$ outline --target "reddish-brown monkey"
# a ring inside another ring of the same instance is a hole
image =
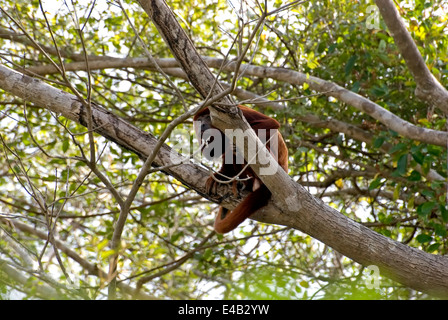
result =
[[[234,229],[254,212],[267,205],[272,193],[261,181],[249,166],[240,174],[247,162],[237,164],[235,151],[225,144],[226,138],[222,132],[218,131],[221,136],[222,148],[218,153],[222,153],[222,165],[220,170],[214,174],[215,178],[219,180],[226,180],[238,175],[242,179],[243,189],[253,191],[233,210],[231,211],[221,206],[215,220],[214,228],[217,233],[226,233]],[[244,106],[238,105],[247,121],[260,138],[262,133],[268,142],[266,146],[274,156],[281,167],[288,173],[288,151],[282,136],[278,130],[280,125],[276,120],[256,111]],[[216,129],[211,125],[210,112],[207,107],[194,116],[195,126],[199,141],[208,140],[203,134],[209,129]],[[211,194],[216,193],[217,184],[219,183],[213,177],[209,177],[206,183],[206,193]],[[275,148],[271,148],[269,142],[271,137],[271,133],[277,134],[277,143]],[[230,152],[233,154],[231,163],[227,163],[229,158],[225,154]],[[232,190],[236,193],[236,181],[234,181]],[[212,154],[213,158],[221,154]],[[206,147],[202,147],[203,152]],[[200,127],[196,126],[200,123]],[[263,128],[265,133],[262,132]]]

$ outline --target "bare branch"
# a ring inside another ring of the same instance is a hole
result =
[[[382,123],[389,128],[397,132],[403,136],[414,140],[441,146],[446,148],[448,141],[448,133],[416,126],[409,122],[402,119],[386,109],[362,96],[344,88],[332,82],[328,81],[289,69],[257,66],[253,65],[244,65],[241,67],[246,76],[254,76],[262,78],[268,78],[296,85],[308,84],[312,90],[335,98],[345,103],[354,107]],[[97,61],[92,68],[124,67],[154,67],[147,59],[135,58],[110,61]],[[209,67],[216,68],[222,67],[224,71],[234,72],[235,68],[235,62],[230,62],[223,65],[223,60],[215,58],[203,57],[200,59],[205,61]],[[179,65],[172,59],[155,59],[161,68],[173,68]],[[163,70],[167,73],[177,76],[184,75],[181,71],[177,69]],[[77,70],[83,66],[79,63],[73,63],[67,66],[67,70]],[[35,67],[27,69],[40,74],[45,71],[44,67]],[[221,83],[220,86],[224,91],[225,85]],[[224,92],[230,92],[228,88]],[[45,65],[45,68],[52,68]]]

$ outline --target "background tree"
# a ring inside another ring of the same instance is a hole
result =
[[[282,226],[249,221],[230,235],[216,236],[211,229],[215,205],[204,201],[202,185],[207,175],[198,162],[180,166],[164,166],[170,150],[163,142],[173,146],[180,135],[167,135],[174,127],[190,131],[189,112],[204,101],[187,80],[188,74],[181,68],[138,3],[86,3],[76,4],[15,1],[1,5],[1,56],[5,66],[46,81],[49,85],[2,69],[0,78],[1,98],[1,119],[2,165],[0,205],[1,216],[1,290],[9,297],[21,296],[21,292],[30,297],[109,298],[196,298],[208,297],[241,298],[416,298],[428,296],[386,279],[366,288],[367,273],[362,267],[326,246],[338,247],[338,242],[324,244],[290,227],[284,216],[269,220],[269,211],[254,218],[286,225]],[[431,5],[400,3],[399,10],[417,46],[413,51],[396,16],[388,16],[390,2],[377,1],[385,20],[380,20],[377,7],[368,4],[324,1],[268,4],[269,17],[259,18],[265,4],[224,2],[168,3],[196,48],[218,77],[224,89],[235,83],[234,100],[253,106],[279,120],[290,149],[290,176],[313,195],[350,218],[391,239],[433,254],[434,261],[445,262],[448,214],[446,207],[446,93],[441,84],[446,83],[446,1]],[[223,59],[244,58],[241,77],[235,77],[231,65],[222,66]],[[433,271],[443,278],[446,268]],[[431,267],[426,254],[420,262]]]

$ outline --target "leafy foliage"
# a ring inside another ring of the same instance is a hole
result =
[[[142,293],[158,298],[191,299],[214,297],[232,299],[402,299],[427,297],[383,278],[376,289],[366,289],[363,268],[315,240],[297,231],[250,221],[231,234],[224,236],[211,235],[213,214],[217,207],[163,172],[149,174],[132,205],[121,240],[118,270],[120,283],[135,287],[141,277],[153,277],[140,288]],[[0,267],[0,298],[106,298],[108,279],[94,274],[68,253],[32,231],[12,226],[8,218],[46,233],[52,230],[58,240],[86,261],[107,272],[113,251],[109,246],[119,212],[117,199],[82,158],[90,153],[90,144],[86,128],[0,90],[0,265],[4,262],[24,272],[30,278],[23,283]],[[283,110],[259,109],[280,121],[290,152],[290,176],[339,211],[389,237],[434,254],[446,255],[448,247],[446,196],[447,158],[446,149],[405,138],[351,106],[303,86],[247,76],[238,81],[238,87],[268,98],[288,101]],[[252,44],[246,58],[256,65],[288,68],[333,82],[365,97],[415,125],[446,131],[446,116],[414,97],[415,84],[383,22],[376,28],[366,28],[368,3],[356,1],[327,1],[304,2],[269,18],[256,42]],[[60,65],[57,47],[64,63],[82,61],[85,53],[91,61],[105,57],[146,57],[133,29],[133,24],[155,58],[171,58],[163,39],[135,1],[125,1],[124,6],[132,26],[115,2],[75,2],[75,8],[62,1],[42,2],[42,11],[39,1],[4,0],[0,7],[11,16],[0,15],[0,55],[3,63],[18,70],[50,64],[48,57]],[[159,137],[172,120],[184,112],[181,99],[165,77],[153,69],[124,67],[115,69],[80,70],[42,75],[51,85],[69,92],[77,91],[138,127]],[[170,1],[170,6],[202,55],[213,57],[235,57],[240,49],[232,40],[238,35],[238,14],[246,22],[241,39],[246,44],[257,11],[255,6],[241,13],[227,1]],[[432,73],[445,86],[448,80],[447,1],[416,1],[412,9],[401,12]],[[138,156],[94,134],[98,170],[104,174],[120,194],[127,195],[142,166]],[[310,113],[323,121],[337,120],[363,130],[372,137],[370,143],[302,120]],[[189,107],[201,99],[185,79],[169,76]],[[55,295],[42,291],[34,278],[55,291]],[[233,75],[222,72],[220,80],[230,82]],[[285,2],[273,1],[270,9],[281,7]],[[28,37],[43,47],[48,55],[44,55]],[[430,173],[436,173],[445,180],[429,179]],[[122,289],[119,298],[133,298]],[[403,0],[400,5],[408,9],[411,4]],[[11,39],[9,32],[20,36]],[[182,126],[191,131],[190,123]]]

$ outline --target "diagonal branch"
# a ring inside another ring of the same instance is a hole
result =
[[[394,39],[395,43],[400,51],[417,85],[415,92],[417,97],[425,101],[432,103],[440,109],[446,114],[448,114],[448,92],[432,74],[426,65],[425,62],[399,14],[397,8],[392,0],[375,0],[383,18]]]

